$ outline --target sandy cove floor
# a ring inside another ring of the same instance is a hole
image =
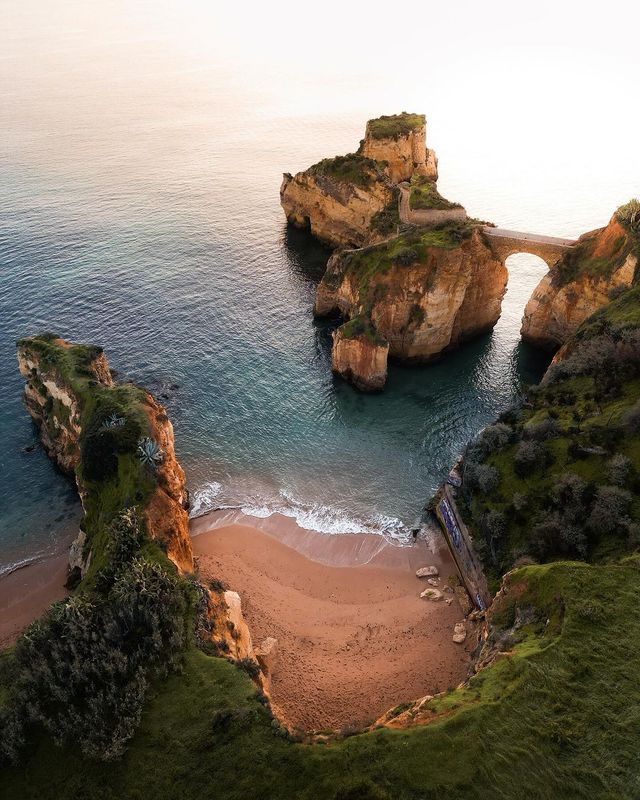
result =
[[[203,579],[219,579],[241,595],[244,613],[255,644],[270,635],[278,639],[278,662],[272,680],[272,701],[291,724],[305,730],[337,729],[368,724],[392,707],[456,685],[466,677],[473,636],[463,646],[452,642],[453,626],[464,618],[454,595],[451,605],[419,599],[426,582],[415,577],[416,568],[430,564],[439,566],[442,586],[455,569],[443,541],[431,551],[423,540],[404,548],[387,544],[378,536],[351,534],[336,536],[301,531],[289,520],[271,518],[269,533],[247,524],[212,522],[224,526],[207,532],[207,517],[193,522],[194,549]]]
[[[0,578],[0,650],[12,644],[23,629],[42,614],[52,603],[65,597],[68,593],[64,586],[67,576],[68,554],[64,553],[30,564]]]

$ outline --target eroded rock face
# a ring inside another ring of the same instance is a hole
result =
[[[443,352],[493,327],[499,318],[507,280],[507,270],[486,244],[479,229],[475,228],[458,246],[426,246],[416,262],[406,266],[398,261],[397,248],[380,258],[374,253],[378,265],[370,267],[371,249],[362,256],[356,251],[337,253],[331,257],[317,293],[315,313],[318,318],[338,313],[349,320],[366,313],[375,331],[389,344],[388,355],[406,361],[425,362],[435,359]],[[334,363],[339,374],[357,376],[359,382],[371,383],[364,371],[370,364],[371,378],[379,388],[383,353],[366,346],[345,343],[338,332],[334,338]]]
[[[308,228],[315,237],[331,246],[358,247],[383,238],[385,232],[376,230],[372,220],[377,214],[395,203],[396,194],[393,187],[384,175],[371,181],[367,186],[360,186],[329,176],[314,173],[310,170],[294,175],[284,175],[280,191],[281,203],[289,223],[300,228]]]
[[[525,308],[521,331],[523,339],[533,344],[553,349],[564,344],[587,318],[610,301],[612,295],[618,287],[627,288],[632,284],[638,261],[633,242],[625,229],[614,217],[607,227],[583,235],[578,242],[543,278],[534,291]]]
[[[383,390],[386,380],[389,343],[378,343],[366,334],[349,337],[344,335],[342,329],[338,329],[333,335],[332,362],[332,371],[344,378],[361,390],[373,392]]]
[[[406,132],[388,136],[375,136],[375,129],[380,120],[372,120],[367,123],[365,137],[361,146],[361,153],[366,157],[380,161],[387,161],[389,176],[394,183],[410,179],[414,172],[426,176],[435,181],[438,177],[437,168],[437,159],[433,150],[428,150],[426,146],[426,118],[422,115],[418,115],[423,123]],[[398,115],[399,120],[403,115]]]
[[[46,357],[46,352],[38,349],[36,340],[24,339],[18,344],[17,353],[19,369],[26,382],[24,395],[26,408],[38,427],[43,445],[48,454],[60,469],[69,474],[75,474],[80,496],[83,500],[87,490],[76,470],[80,463],[85,396],[74,388],[74,383],[59,364]],[[168,556],[182,572],[190,572],[193,568],[191,541],[188,528],[187,497],[184,472],[175,458],[173,428],[164,408],[148,393],[143,390],[142,409],[149,420],[150,436],[160,447],[163,457],[155,472],[157,483],[155,491],[143,510],[149,534],[161,543]],[[85,348],[90,355],[82,365],[83,377],[88,377],[98,385],[107,388],[114,386],[106,356],[99,348]],[[84,546],[84,533],[80,532],[79,538],[71,549],[70,567],[86,571],[91,555]],[[50,343],[63,351],[77,346],[60,339],[52,339]]]
[[[80,401],[56,366],[41,359],[36,351],[29,347],[26,340],[18,345],[17,354],[19,371],[25,379],[24,399],[25,407],[38,428],[44,449],[60,470],[68,474],[73,474],[80,461],[81,407]],[[113,383],[106,356],[96,348],[94,356],[87,361],[86,368],[88,373],[96,382],[110,387]],[[63,340],[56,339],[52,343],[67,350],[71,345]]]

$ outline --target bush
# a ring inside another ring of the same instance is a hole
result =
[[[532,529],[531,543],[540,559],[545,559],[560,554],[584,558],[587,551],[587,539],[580,526],[569,523],[559,512],[555,511],[541,516]]]
[[[628,514],[632,499],[631,493],[616,486],[600,486],[597,490],[591,512],[587,521],[587,527],[595,534],[618,534],[627,531],[630,521]]]
[[[587,487],[586,482],[579,476],[571,472],[567,472],[559,475],[551,489],[551,498],[553,503],[562,513],[567,520],[577,521],[583,517],[585,509],[585,494]]]
[[[514,469],[517,475],[521,478],[525,478],[538,468],[544,465],[546,458],[544,446],[535,441],[525,441],[520,442],[514,457]]]
[[[39,723],[51,734],[56,744],[76,744],[85,756],[107,760],[120,756],[138,724],[149,679],[156,674],[164,675],[177,667],[186,636],[185,619],[187,600],[177,578],[159,565],[136,558],[115,576],[111,590],[105,598],[93,599],[85,595],[74,596],[53,606],[43,617],[31,625],[18,641],[15,651],[16,676],[9,704],[10,713],[24,724]],[[10,732],[4,731],[3,752],[10,754],[21,747],[20,726],[14,721]]]
[[[465,470],[464,477],[466,488],[470,490],[478,489],[482,494],[489,494],[493,493],[500,483],[500,474],[496,468],[487,464],[471,462]]]
[[[607,462],[607,474],[610,482],[616,486],[623,487],[628,483],[632,475],[634,469],[632,461],[627,457],[621,454],[616,454]]]
[[[414,248],[404,248],[399,251],[394,260],[394,263],[398,265],[407,267],[411,266],[417,262],[419,258],[418,254]]]

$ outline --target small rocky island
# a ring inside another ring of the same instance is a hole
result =
[[[613,293],[632,284],[638,258],[634,242],[615,214],[607,227],[584,235],[577,241],[504,230],[468,216],[464,207],[441,196],[437,187],[438,174],[436,153],[426,145],[426,116],[405,113],[369,120],[357,153],[325,159],[294,176],[286,173],[280,190],[281,202],[289,224],[308,229],[315,237],[336,248],[318,288],[314,311],[316,317],[338,317],[345,321],[333,335],[332,369],[364,392],[384,389],[388,358],[417,363],[430,362],[456,346],[493,328],[499,318],[508,278],[505,258],[516,252],[529,252],[543,257],[550,267],[525,309],[522,334],[527,341],[554,349],[563,344],[587,317],[608,302]]]

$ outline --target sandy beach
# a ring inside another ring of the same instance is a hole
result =
[[[456,685],[466,677],[472,636],[464,646],[452,642],[453,625],[464,618],[455,597],[452,603],[426,601],[418,596],[428,583],[415,577],[415,569],[432,564],[440,569],[440,587],[455,570],[444,542],[399,547],[387,543],[379,536],[360,534],[329,535],[300,530],[292,520],[274,515],[267,520],[210,515],[192,522],[193,543],[202,579],[219,579],[241,595],[245,615],[255,644],[270,635],[278,639],[278,662],[272,680],[272,701],[291,724],[305,730],[339,729],[368,724],[391,707]]]
[[[68,592],[64,587],[67,576],[68,553],[66,552],[27,565],[0,578],[0,650],[12,644],[22,630],[41,615],[52,603],[65,597]]]

